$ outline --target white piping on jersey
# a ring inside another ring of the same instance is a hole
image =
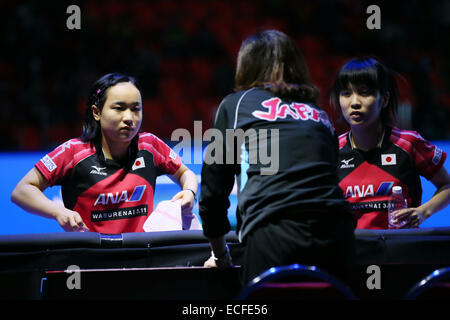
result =
[[[75,143],[73,140],[69,140],[61,145],[61,148],[59,152],[54,155],[52,159],[54,159],[56,158],[67,149],[70,149],[71,145],[86,144],[90,142],[79,141],[75,141]]]
[[[63,175],[65,175],[67,171],[71,168],[75,167],[76,165],[92,155],[93,154],[89,152],[92,150],[88,149],[84,149],[73,156],[72,160],[64,166],[63,171]],[[75,159],[81,154],[83,154],[84,153],[88,153],[87,155],[77,160],[75,164],[74,163]]]
[[[405,153],[409,154],[412,152],[410,152],[398,143],[395,142],[391,140],[392,143],[397,147],[404,151]],[[411,145],[413,144],[409,141],[399,136],[397,137],[399,141],[404,141],[407,145]],[[392,138],[392,137],[393,136],[389,137]]]
[[[256,87],[252,87],[254,88],[249,89],[242,94],[238,101],[236,108],[235,115],[235,119],[233,129],[236,129],[237,121],[237,117],[240,104],[244,96],[249,92],[255,89],[256,89]]]
[[[151,144],[145,142],[141,142],[141,143],[144,148],[145,149],[141,149],[149,152],[152,153],[153,157],[153,162],[155,166],[159,166],[158,165],[156,162],[156,161],[162,159],[160,158],[164,159],[164,155]],[[155,156],[159,158],[157,159],[155,157]]]
[[[160,140],[158,137],[151,133],[147,132],[145,133],[144,133],[141,135],[139,135],[140,138],[149,136],[152,137],[156,138]]]
[[[410,141],[400,136],[398,136],[398,141],[402,141],[403,142],[411,148],[411,150],[409,151],[401,146],[401,145],[395,142],[392,143],[404,151],[408,154],[416,153],[415,154],[415,156],[419,159],[418,163],[426,162],[425,158],[419,153],[421,152],[417,152],[415,147],[413,143]],[[418,137],[413,134],[410,135]],[[402,133],[403,135],[403,132],[399,132],[397,133]]]
[[[224,103],[221,103],[218,108],[216,112],[214,120],[214,125],[217,121],[217,118],[220,110],[223,104]]]
[[[409,135],[415,137],[419,139],[423,139],[422,138],[419,134],[416,134],[412,132],[408,131],[403,131],[398,129],[394,129],[393,127],[392,132],[397,133],[401,135]]]
[[[414,152],[416,156],[419,160],[418,163],[422,163],[426,162],[425,158],[418,152],[416,152],[416,147],[415,149],[414,143],[402,137],[402,135],[407,135],[412,136],[423,141],[424,139],[419,135],[421,134],[416,134],[410,131],[401,131],[403,130],[393,128],[392,131],[393,133],[398,134],[397,138],[398,140],[403,142],[412,148],[411,149],[410,151],[409,151],[402,147],[399,143],[393,142],[393,144],[404,151],[409,154]]]
[[[155,156],[159,157],[159,159],[163,159],[165,158],[164,154],[160,152],[151,144],[144,141],[139,142],[139,144],[144,148],[139,148],[139,146],[138,145],[139,150],[145,150],[153,154],[153,162],[156,167],[157,165]],[[148,137],[152,137],[158,141],[164,143],[162,140],[152,133],[147,132],[139,136],[139,138]]]
[[[148,132],[145,133],[141,135],[139,135],[139,138],[147,137],[151,137],[162,143],[164,143],[160,138],[153,134]],[[147,143],[145,142],[141,142],[145,144]]]

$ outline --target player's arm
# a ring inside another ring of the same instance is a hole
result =
[[[435,213],[447,207],[450,203],[450,176],[444,166],[443,165],[439,171],[436,174],[430,181],[435,185],[437,189],[434,195],[430,200],[419,207],[424,213],[426,219]]]
[[[174,175],[169,175],[170,178],[181,187],[182,191],[178,192],[172,199],[172,201],[182,199],[182,205],[181,203],[183,213],[191,213],[193,208],[197,193],[198,189],[198,181],[196,176],[194,172],[189,169],[183,164],[179,168]]]
[[[11,201],[19,206],[23,209],[29,212],[40,216],[57,220],[57,221],[65,231],[83,231],[88,229],[77,212],[67,209],[61,204],[51,200],[46,197],[43,192],[48,186],[48,182],[44,176],[35,168],[33,168],[21,179],[14,189],[11,195]]]
[[[450,203],[450,175],[443,165],[439,170],[433,177],[430,181],[436,186],[437,190],[431,199],[417,208],[408,208],[400,210],[396,215],[397,220],[402,220],[406,218],[407,222],[404,227],[405,228],[417,227],[419,225],[425,220],[437,212],[447,207]]]

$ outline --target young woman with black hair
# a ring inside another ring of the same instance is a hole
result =
[[[274,30],[268,30],[251,36],[243,42],[238,54],[235,82],[235,92],[224,98],[217,111],[214,126],[225,137],[228,131],[236,132],[242,130],[248,133],[248,140],[234,147],[224,140],[224,156],[231,151],[242,154],[233,164],[223,161],[203,164],[199,207],[204,233],[211,243],[212,256],[205,262],[205,266],[224,268],[231,266],[231,260],[224,236],[231,228],[226,214],[229,206],[228,197],[233,187],[236,176],[238,187],[238,234],[245,247],[242,281],[245,285],[262,272],[272,267],[297,263],[322,267],[334,272],[341,271],[339,275],[343,275],[352,264],[354,245],[354,222],[348,203],[343,199],[336,172],[338,153],[337,137],[326,113],[316,105],[317,91],[311,83],[305,62],[292,40],[284,33]],[[263,172],[267,165],[262,161],[255,161],[251,155],[261,155],[260,150],[270,144],[276,135],[268,135],[264,140],[264,132],[278,132],[278,140],[271,152],[279,152],[277,169],[272,172]]]
[[[352,58],[339,71],[332,90],[331,103],[341,111],[342,117],[350,127],[350,131],[340,136],[339,169],[340,186],[347,200],[351,203],[353,211],[357,219],[357,228],[372,229],[388,229],[388,199],[394,186],[401,186],[409,207],[395,212],[396,221],[404,223],[403,228],[417,227],[434,213],[446,207],[450,202],[450,176],[443,165],[447,154],[423,138],[415,131],[398,129],[395,125],[395,117],[398,105],[398,90],[393,71],[372,57]],[[436,186],[437,192],[427,203],[421,204],[422,190],[420,176],[424,176]]]
[[[184,165],[179,157],[160,139],[149,133],[139,133],[143,115],[141,94],[133,78],[122,74],[112,73],[102,77],[93,84],[88,97],[82,135],[81,137],[67,141],[45,156],[34,166],[16,186],[11,195],[12,201],[27,211],[48,218],[54,218],[65,231],[87,231],[107,233],[142,232],[144,222],[153,209],[153,200],[157,175],[167,174],[184,189],[176,194],[172,200],[182,199],[182,209],[186,212],[192,210],[198,185],[195,174]],[[50,200],[43,193],[46,187],[60,184],[64,205]]]

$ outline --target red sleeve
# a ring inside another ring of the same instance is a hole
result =
[[[414,146],[415,152],[415,156],[416,166],[418,169],[420,174],[429,180],[438,172],[444,163],[446,159],[446,153],[441,149],[437,147],[421,137],[415,141]]]
[[[166,144],[160,139],[154,135],[149,133],[145,133],[140,135],[139,144],[139,149],[145,149],[151,152],[153,156],[155,166],[159,168],[163,173],[173,175],[171,174],[175,174],[182,164],[181,159],[177,153],[175,152]]]
[[[64,178],[70,171],[80,160],[93,153],[95,153],[95,150],[88,147],[89,143],[84,142],[78,139],[72,139],[62,144],[46,155],[39,161],[34,166],[41,172],[48,182],[50,186],[60,184]]]
[[[413,131],[401,130],[394,128],[392,131],[395,137],[395,143],[411,153],[412,160],[420,175],[429,180],[433,178],[436,173],[440,170],[446,159],[446,153],[442,150],[423,138],[418,132]]]

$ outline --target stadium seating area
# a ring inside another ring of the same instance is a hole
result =
[[[227,1],[223,0],[201,1],[173,1],[111,0],[75,1],[81,9],[81,30],[67,30],[66,23],[68,2],[48,2],[25,0],[17,3],[7,2],[0,4],[0,19],[4,36],[0,56],[0,113],[2,119],[6,119],[1,128],[0,150],[46,150],[80,134],[88,87],[103,74],[116,71],[133,75],[138,79],[144,100],[144,120],[142,128],[168,140],[176,128],[193,129],[193,120],[203,120],[205,130],[212,124],[213,115],[222,98],[232,91],[236,55],[242,39],[260,29],[275,28],[290,34],[299,45],[307,61],[313,81],[321,92],[320,105],[335,116],[329,106],[328,95],[336,71],[349,57],[366,54],[375,55],[399,72],[402,104],[399,115],[402,126],[416,130],[429,140],[450,139],[450,64],[448,59],[450,48],[448,41],[442,41],[450,32],[450,20],[445,14],[450,6],[448,1],[419,2],[399,1],[381,5],[382,23],[380,30],[369,30],[366,26],[368,2],[351,0],[317,1]],[[346,128],[341,124],[335,123],[339,132]]]

